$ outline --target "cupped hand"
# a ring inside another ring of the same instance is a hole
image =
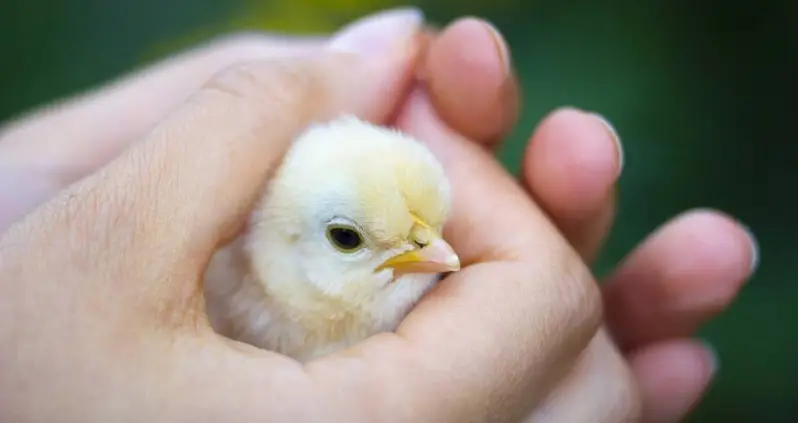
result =
[[[703,347],[686,339],[695,327],[728,305],[749,272],[747,265],[752,253],[740,226],[714,212],[690,213],[668,224],[629,256],[604,289],[611,334],[621,342],[633,365],[645,401],[646,421],[676,422],[699,398],[710,378],[711,357]],[[0,133],[0,196],[4,206],[0,212],[0,228],[7,225],[67,185],[103,166],[156,124],[216,72],[232,63],[289,55],[309,55],[320,50],[325,42],[319,38],[290,38],[244,35],[231,37],[161,63],[104,88],[21,118]],[[588,261],[595,253],[612,220],[612,190],[620,170],[620,147],[613,142],[615,138],[594,115],[567,108],[549,115],[532,136],[525,162],[525,187]],[[436,36],[420,69],[439,118],[436,124],[453,133],[494,147],[515,121],[518,95],[505,43],[494,29],[481,20],[467,19],[456,21]],[[370,37],[378,42],[387,22],[400,33],[403,22],[383,20]]]
[[[658,229],[631,252],[607,278],[602,287],[608,332],[632,365],[643,399],[643,421],[649,423],[674,423],[682,420],[706,391],[717,365],[713,351],[702,343],[691,338],[699,327],[727,308],[755,269],[758,257],[756,242],[752,234],[732,218],[718,211],[702,209],[689,211],[675,217]],[[606,119],[596,114],[573,108],[561,108],[545,117],[530,137],[523,161],[522,184],[586,261],[593,262],[612,225],[617,194],[616,183],[621,174],[624,158],[620,137]],[[498,33],[484,21],[465,19],[454,23],[439,34],[429,49],[426,67],[426,92],[418,95],[413,106],[405,106],[406,126],[427,137],[467,137],[493,150],[512,126],[519,102],[508,49]]]
[[[210,79],[110,163],[56,193],[5,230],[0,243],[0,321],[13,323],[0,325],[0,417],[5,421],[380,421],[515,421],[531,414],[539,421],[550,421],[549,416],[566,416],[573,403],[547,401],[560,388],[586,394],[595,389],[595,381],[570,372],[596,334],[602,316],[599,290],[581,259],[527,195],[483,149],[461,137],[431,137],[431,145],[441,155],[455,188],[450,240],[467,265],[423,300],[394,333],[381,334],[343,352],[302,365],[283,356],[227,340],[212,332],[204,315],[200,277],[209,258],[220,244],[237,232],[269,176],[294,137],[313,121],[351,112],[380,123],[394,115],[412,82],[416,43],[405,37],[378,40],[357,31],[343,34],[311,54],[239,63]],[[597,416],[612,416],[612,422],[633,419],[638,411],[632,377],[620,359],[603,372],[617,387],[599,403],[580,397]]]

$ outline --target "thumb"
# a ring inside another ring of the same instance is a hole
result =
[[[40,251],[49,249],[52,261],[68,255],[86,256],[92,250],[91,272],[103,274],[103,285],[113,284],[138,303],[163,310],[164,302],[191,300],[199,291],[198,276],[219,242],[235,233],[262,191],[262,187],[292,141],[308,124],[348,112],[372,121],[383,121],[393,112],[410,83],[414,61],[420,50],[414,34],[420,29],[421,18],[414,12],[395,13],[350,27],[332,40],[324,51],[310,55],[237,65],[217,75],[148,135],[105,168],[69,188],[20,222],[27,230],[10,230],[8,235]],[[30,235],[47,222],[39,237]],[[76,283],[89,283],[86,278],[76,278]]]

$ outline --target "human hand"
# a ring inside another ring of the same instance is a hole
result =
[[[460,137],[436,137],[433,148],[442,153],[455,190],[455,212],[448,230],[466,267],[441,283],[393,333],[376,336],[349,350],[302,365],[283,356],[226,340],[212,332],[204,315],[200,279],[206,262],[219,244],[235,234],[288,143],[311,121],[348,111],[381,123],[393,114],[410,82],[413,47],[385,45],[367,51],[369,58],[318,49],[315,54],[240,64],[214,78],[106,167],[65,188],[6,230],[0,242],[0,321],[16,323],[0,327],[0,414],[13,421],[259,421],[265,418],[316,421],[372,421],[388,416],[394,421],[516,421],[536,409],[539,422],[573,404],[548,402],[545,409],[538,408],[580,357],[599,325],[601,305],[598,288],[581,260],[529,198],[485,151]],[[637,410],[632,378],[620,359],[603,371],[617,387],[597,402],[580,396],[580,407],[605,422],[633,419]],[[605,387],[571,374],[565,384],[583,393]],[[484,207],[486,201],[505,212],[499,215]],[[363,49],[349,38],[349,52]]]
[[[319,48],[323,40],[245,36],[231,38],[169,61],[105,89],[43,113],[35,114],[8,128],[0,144],[2,167],[8,185],[4,200],[6,223],[78,178],[105,164],[218,70],[233,62],[286,54],[304,54]],[[714,216],[701,215],[715,224],[700,225],[698,236],[703,232],[705,241],[720,243],[721,250],[685,242],[686,229],[700,223],[693,217],[668,225],[654,241],[644,243],[622,269],[634,269],[638,277],[612,278],[633,283],[613,283],[615,294],[605,288],[609,317],[632,314],[630,319],[615,319],[610,328],[614,334],[632,333],[639,340],[628,344],[627,351],[645,351],[646,333],[652,341],[689,336],[690,327],[727,305],[743,277],[735,266],[749,253],[731,248],[739,229]],[[526,185],[567,236],[584,251],[585,236],[599,241],[612,213],[604,213],[607,195],[614,183],[618,165],[613,142],[591,116],[573,110],[558,112],[547,118],[536,132],[526,159]],[[513,79],[507,77],[508,57],[502,59],[492,43],[498,38],[500,51],[504,46],[501,37],[476,20],[460,20],[443,31],[429,52],[425,75],[432,98],[448,124],[473,140],[495,143],[513,123],[517,93]],[[648,421],[674,421],[699,397],[709,376],[693,369],[707,365],[704,353],[696,344],[664,343],[636,359],[637,375],[643,389]],[[700,257],[710,254],[713,260],[688,263],[678,275],[664,276],[656,270],[678,265],[685,246]],[[713,288],[720,293],[714,303],[675,309],[671,306]],[[661,291],[674,291],[672,298],[635,301],[650,309],[625,313],[632,301],[614,300],[610,297],[648,297]],[[677,383],[662,385],[669,380],[656,369],[675,369]],[[568,174],[569,186],[555,183]],[[645,324],[630,328],[637,320]]]
[[[692,339],[696,329],[727,308],[756,267],[758,255],[755,239],[743,226],[727,215],[713,210],[693,210],[671,219],[634,249],[607,278],[602,287],[608,331],[628,360],[634,372],[643,399],[643,421],[650,423],[674,423],[682,420],[704,394],[713,376],[716,358],[706,346]],[[546,116],[530,137],[524,158],[521,183],[588,263],[593,261],[612,225],[617,194],[615,185],[621,173],[623,158],[622,146],[614,129],[600,116],[572,108],[562,108]],[[427,90],[414,96],[415,105],[405,105],[403,126],[428,139],[447,137],[466,137],[494,150],[513,123],[511,118],[517,115],[510,56],[499,36],[499,49],[491,55],[487,36],[477,37],[478,22],[466,20],[455,23],[440,34],[429,49]]]

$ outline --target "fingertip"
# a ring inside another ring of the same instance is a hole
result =
[[[722,211],[710,208],[698,208],[684,213],[680,218],[688,221],[694,229],[702,226],[711,228],[713,233],[726,235],[717,239],[717,243],[727,245],[734,251],[729,255],[735,255],[739,261],[748,265],[748,276],[754,273],[758,267],[760,258],[758,241],[752,229],[732,216]]]
[[[450,126],[470,139],[493,146],[514,124],[518,114],[519,99],[518,86],[511,68],[509,48],[499,31],[491,24],[480,18],[466,17],[456,21],[444,29],[430,45],[426,59],[424,71],[432,99],[441,116]]]
[[[717,371],[717,357],[712,347],[698,341],[685,339],[664,342],[646,347],[632,354],[630,361],[643,397],[644,421],[651,423],[672,423],[680,421],[695,407],[706,390]]]
[[[707,293],[704,302],[714,299],[717,308],[727,305],[752,274],[758,261],[758,249],[756,241],[749,229],[724,212],[707,208],[701,208],[688,211],[680,215],[658,232],[663,236],[662,248],[671,248],[669,255],[673,254],[674,260],[671,264],[675,273],[698,275],[706,285],[706,289],[714,291],[714,296]],[[690,255],[684,255],[685,248],[689,248]],[[674,262],[678,259],[677,251],[681,253],[679,263]],[[683,248],[679,248],[674,244],[678,242]],[[665,231],[670,227],[670,232]]]
[[[490,22],[479,18],[465,18],[461,21],[461,25],[471,24],[472,26],[477,25],[481,27],[481,29],[487,30],[489,36],[494,45],[497,54],[500,60],[501,70],[503,75],[509,74],[512,70],[512,58],[506,41],[496,26]]]
[[[488,82],[494,82],[494,89],[511,72],[509,52],[507,45],[499,31],[491,24],[483,19],[472,17],[465,17],[457,20],[443,29],[430,46],[439,56],[429,56],[427,64],[429,68],[437,70],[441,67],[454,66],[461,66],[460,73],[466,73],[473,72],[468,77],[476,75],[484,78]]]
[[[745,227],[724,213],[709,209],[695,209],[681,214],[658,229],[635,250],[608,279],[603,288],[609,312],[607,318],[614,331],[617,341],[626,349],[632,349],[642,344],[675,337],[690,336],[700,325],[725,308],[734,300],[752,273],[751,264],[757,259],[756,246]]]
[[[413,7],[408,7],[383,11],[355,21],[344,27],[328,41],[327,48],[334,50],[348,52],[363,56],[375,56],[383,54],[387,50],[401,48],[407,45],[411,39],[418,37],[423,30],[424,14],[420,9]]]
[[[616,141],[603,122],[592,114],[572,107],[563,107],[547,115],[533,134],[525,152],[523,171],[525,182],[534,195],[554,214],[570,220],[579,220],[591,217],[601,210],[618,178],[620,159],[616,147]]]

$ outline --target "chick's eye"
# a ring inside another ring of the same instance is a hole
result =
[[[357,231],[351,228],[339,226],[333,226],[327,229],[327,235],[334,247],[343,252],[353,252],[361,247],[363,243],[363,239]]]

